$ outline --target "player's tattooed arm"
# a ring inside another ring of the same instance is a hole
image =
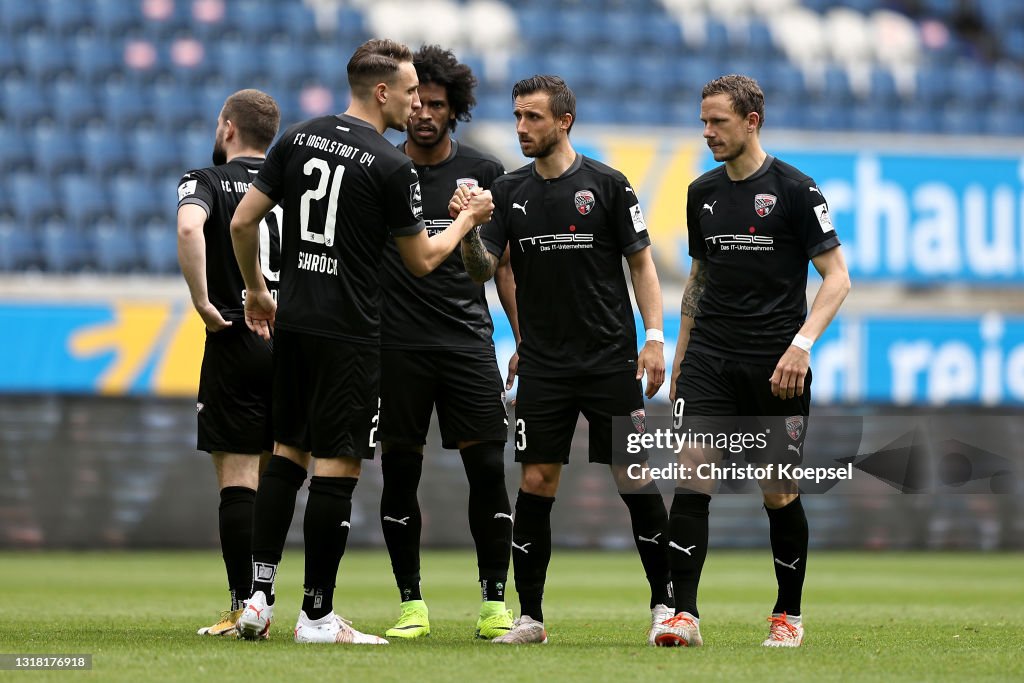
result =
[[[462,241],[462,254],[467,274],[476,282],[481,283],[485,282],[494,276],[498,263],[498,258],[487,250],[481,238],[479,229],[474,229],[468,233]]]
[[[699,304],[706,287],[707,277],[707,268],[705,264],[699,260],[695,259],[692,261],[691,272],[684,290],[681,306],[681,315],[693,319],[699,310]]]

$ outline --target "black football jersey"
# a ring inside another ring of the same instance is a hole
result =
[[[389,233],[398,236],[411,235],[424,229],[418,176],[412,162],[365,121],[345,115],[315,118],[290,127],[271,150],[254,184],[272,199],[283,205],[281,286],[276,324],[283,329],[337,338],[359,343],[378,343],[380,336],[380,274],[383,248]]]
[[[382,346],[397,348],[475,348],[492,346],[493,326],[483,286],[474,282],[465,271],[460,247],[456,249],[435,271],[421,278],[413,276],[404,265],[393,239],[389,238],[385,249],[382,282],[384,293],[382,315]],[[445,161],[433,166],[416,165],[423,199],[423,218],[430,236],[441,232],[453,222],[448,212],[448,203],[460,184],[488,189],[505,170],[498,159],[453,140],[451,153]]]
[[[238,157],[223,165],[190,171],[181,178],[178,185],[178,205],[195,204],[203,208],[207,214],[204,230],[206,249],[206,274],[209,299],[226,321],[244,321],[244,301],[245,285],[235,258],[230,233],[230,223],[236,208],[263,164],[263,159],[255,157]],[[260,224],[260,263],[264,278],[272,293],[277,296],[280,266],[280,227],[281,209],[276,206]]]
[[[568,376],[608,373],[636,367],[637,341],[633,312],[621,259],[650,245],[646,224],[633,189],[623,174],[601,163],[578,154],[572,165],[559,178],[545,179],[530,164],[497,179],[492,188],[495,206],[492,222],[483,227],[482,238],[489,252],[500,257],[508,243],[517,289],[516,296],[521,334],[519,375],[528,376]]]
[[[784,353],[807,316],[806,291],[809,259],[840,245],[825,200],[813,179],[791,166],[769,155],[760,169],[747,179],[732,182],[722,165],[704,174],[689,185],[686,209],[690,257],[705,262],[708,277],[688,346],[712,355],[774,364]]]

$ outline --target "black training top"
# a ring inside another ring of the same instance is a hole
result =
[[[393,239],[389,239],[385,248],[382,281],[384,292],[381,329],[382,346],[392,348],[455,348],[472,349],[492,346],[493,326],[483,286],[474,282],[466,273],[459,247],[435,270],[421,278],[413,276],[404,265]],[[431,236],[442,231],[452,223],[448,208],[449,201],[460,184],[487,189],[505,172],[498,159],[453,140],[451,153],[447,159],[434,166],[416,165],[422,190],[424,223]]]
[[[282,281],[276,326],[286,329],[363,343],[377,343],[380,335],[380,273],[383,248],[388,235],[411,235],[423,229],[419,181],[411,162],[365,121],[346,115],[319,117],[290,127],[268,154],[267,160],[253,184],[284,208],[282,232]]]
[[[499,257],[509,243],[521,334],[519,374],[526,376],[570,376],[613,372],[636,367],[637,343],[633,313],[621,259],[650,245],[646,223],[632,188],[623,174],[601,163],[578,154],[572,165],[559,178],[543,179],[532,163],[497,179],[492,189],[495,206],[492,222],[483,228],[482,237],[489,252]]]
[[[708,275],[688,347],[712,355],[774,364],[782,356],[807,316],[806,290],[809,259],[840,245],[829,215],[828,207],[814,180],[790,165],[768,155],[760,169],[747,179],[732,182],[722,165],[702,175],[689,186],[686,209],[690,256],[703,262]]]
[[[188,171],[178,183],[178,207],[188,204],[198,205],[206,211],[207,217],[203,230],[206,248],[206,276],[209,299],[226,321],[242,321],[245,286],[234,253],[230,233],[230,223],[236,208],[263,164],[263,159],[255,157],[238,157],[223,165]],[[260,224],[260,262],[265,281],[274,294],[278,288],[281,255],[279,230],[281,209],[277,206]]]

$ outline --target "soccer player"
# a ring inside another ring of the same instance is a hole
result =
[[[730,416],[774,416],[779,420],[764,451],[747,452],[747,460],[800,463],[810,402],[810,348],[834,317],[850,289],[849,276],[824,197],[811,177],[763,151],[758,136],[764,120],[764,95],[755,80],[733,74],[709,82],[703,88],[701,110],[704,137],[716,161],[725,163],[695,180],[688,188],[686,213],[692,266],[682,299],[680,328],[672,374],[672,401],[682,401],[683,427],[720,424]],[[701,646],[696,592],[707,551],[709,503],[714,481],[694,479],[680,482],[672,503],[668,535],[677,614],[655,630],[658,645]],[[807,560],[808,526],[797,488],[791,480],[760,481],[769,522],[778,592],[765,647],[797,647],[802,643],[801,596]],[[720,451],[681,451],[679,463],[690,467],[722,458]],[[808,260],[823,279],[808,316],[806,292]]]
[[[275,452],[261,479],[255,506],[253,538],[253,593],[237,623],[241,636],[254,639],[266,633],[273,618],[274,582],[298,490],[305,479],[310,456],[315,462],[304,519],[305,555],[305,595],[294,633],[296,642],[386,644],[387,640],[359,632],[333,611],[333,596],[337,572],[350,529],[351,499],[364,459],[373,457],[378,416],[381,253],[390,232],[405,265],[420,276],[439,266],[470,229],[490,219],[490,194],[485,192],[445,230],[431,238],[424,232],[419,181],[413,164],[381,135],[389,127],[403,132],[411,115],[420,107],[417,78],[409,47],[389,40],[369,40],[353,53],[347,68],[352,100],[345,114],[319,117],[290,127],[274,147],[235,214],[231,228],[235,251],[246,286],[245,323],[267,339],[275,328],[273,423]],[[258,259],[258,223],[277,202],[283,204],[280,310],[260,275]]]
[[[419,549],[422,520],[416,494],[424,460],[422,454],[432,409],[436,404],[444,448],[460,451],[469,483],[469,524],[476,547],[482,602],[475,633],[486,640],[508,632],[513,622],[504,602],[512,534],[512,515],[505,484],[503,454],[508,428],[503,387],[492,339],[493,327],[483,286],[468,278],[459,252],[454,252],[434,273],[415,279],[403,265],[394,240],[389,240],[385,252],[383,278],[380,439],[382,443],[383,489],[380,504],[381,522],[401,600],[401,616],[386,637],[415,638],[430,634],[428,609],[421,593]],[[476,81],[469,67],[438,46],[423,46],[414,56],[422,107],[410,119],[406,141],[398,146],[415,163],[423,198],[423,215],[429,234],[436,234],[452,223],[447,205],[459,184],[488,188],[505,171],[498,160],[450,137],[459,122],[470,120]],[[506,264],[496,275],[503,302],[512,308],[509,317],[515,327],[511,275]]]
[[[211,453],[220,491],[219,524],[222,551],[232,603],[216,624],[198,630],[199,635],[235,634],[235,625],[251,587],[251,544],[253,512],[261,455],[269,456],[272,444],[270,425],[272,358],[272,345],[245,327],[243,312],[244,283],[233,254],[229,228],[233,213],[263,162],[265,153],[277,133],[281,115],[275,100],[265,93],[252,89],[238,91],[227,98],[218,116],[213,153],[214,166],[185,173],[178,185],[178,258],[196,310],[207,328],[197,405],[198,434],[197,449]],[[277,293],[280,246],[276,213],[259,225],[265,239],[259,252],[265,286]]]
[[[498,179],[493,186],[495,209],[493,219],[463,252],[468,273],[479,282],[493,275],[509,246],[522,340],[518,348],[520,384],[514,430],[517,461],[522,462],[522,477],[515,510],[512,557],[521,613],[512,630],[492,642],[513,644],[546,642],[542,598],[551,548],[550,516],[563,466],[568,460],[572,436],[581,411],[590,424],[590,461],[609,465],[630,514],[637,547],[651,588],[652,627],[672,614],[664,531],[668,518],[663,500],[647,474],[635,481],[628,476],[628,464],[613,458],[612,417],[631,417],[638,430],[643,428],[645,418],[641,377],[647,372],[647,396],[652,398],[665,379],[661,294],[644,218],[633,189],[622,173],[575,152],[568,137],[575,118],[575,96],[561,77],[537,76],[519,81],[513,88],[514,113],[521,152],[535,161]],[[648,338],[638,356],[633,313],[622,267],[625,256],[638,305]],[[450,207],[459,210],[476,190],[460,189]]]

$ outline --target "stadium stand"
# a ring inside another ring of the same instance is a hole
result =
[[[284,124],[341,106],[345,97],[344,54],[371,35],[388,35],[412,43],[437,42],[454,48],[479,76],[477,120],[507,120],[509,84],[523,75],[543,71],[562,73],[580,94],[580,120],[593,124],[674,125],[693,119],[693,101],[702,82],[727,71],[743,71],[757,76],[770,95],[772,128],[1024,136],[1024,4],[1016,0],[965,2],[950,0],[567,0],[555,3],[538,0],[432,0],[414,5],[395,1],[343,0],[0,0],[0,168],[11,195],[0,201],[4,231],[14,217],[33,237],[3,232],[0,270],[40,267],[118,271],[151,264],[166,273],[174,267],[144,251],[101,258],[89,249],[161,247],[140,226],[151,220],[174,222],[159,198],[173,194],[173,186],[153,183],[209,161],[215,113],[226,95],[242,87],[266,88],[281,104]],[[51,236],[81,233],[85,238],[64,258],[25,254],[43,244],[45,225]],[[70,195],[88,200],[60,213],[40,188],[60,188],[65,208]],[[117,239],[126,229],[139,239]],[[979,116],[978,102],[991,102]]]

